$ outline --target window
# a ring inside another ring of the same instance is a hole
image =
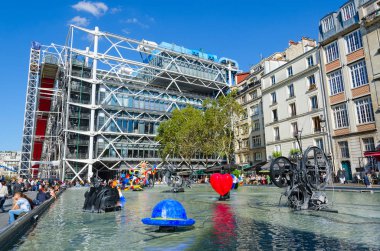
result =
[[[292,97],[294,97],[294,86],[295,85],[291,84],[288,86],[288,90],[289,98]]]
[[[344,158],[349,158],[350,156],[349,152],[348,143],[347,141],[341,141],[343,142],[338,142],[339,147],[341,152],[341,157]]]
[[[289,108],[290,116],[296,116],[296,104],[295,103],[291,103],[290,105],[289,103]]]
[[[253,130],[255,131],[259,131],[260,129],[260,120],[254,120],[253,123]]]
[[[308,67],[312,67],[314,64],[313,56],[311,56],[307,58],[307,61]]]
[[[247,109],[244,109],[243,113],[242,114],[242,119],[247,119],[248,117],[248,113]]]
[[[299,149],[299,145],[297,141],[293,141],[295,142],[292,142],[292,148],[295,149]]]
[[[261,161],[262,160],[262,156],[261,152],[256,152],[255,155],[255,161]]]
[[[332,107],[334,118],[335,125],[335,129],[344,128],[344,127],[348,127],[348,116],[346,104],[341,104],[343,105],[339,105]]]
[[[244,103],[248,100],[247,99],[246,95],[243,95],[241,98],[241,102]]]
[[[276,141],[280,140],[280,136],[279,127],[275,127],[274,130],[274,137]]]
[[[271,96],[272,104],[276,104],[277,103],[276,94],[274,91],[272,94],[271,92]]]
[[[252,137],[252,139],[253,147],[257,147],[261,146],[261,136],[256,136]]]
[[[278,121],[278,118],[277,109],[273,109],[275,110],[272,110],[272,114],[273,122]]]
[[[321,123],[320,118],[321,117],[317,116],[312,118],[313,124],[314,133],[317,133],[321,132]]]
[[[366,151],[374,151],[375,149],[374,138],[370,137],[371,138],[364,138],[362,139],[365,152]]]
[[[279,152],[281,152],[281,145],[275,145],[274,147],[274,151]]]
[[[325,47],[325,51],[327,63],[329,63],[339,58],[339,52],[337,42],[333,42]]]
[[[368,98],[365,98],[354,101],[355,102],[357,115],[358,123],[360,124],[373,122],[374,120],[374,116],[372,104],[370,97],[366,97]]]
[[[313,110],[318,109],[318,102],[316,94],[315,96],[310,97],[310,101],[311,109]]]
[[[291,66],[287,68],[287,72],[288,76],[289,77],[293,75],[293,70]]]
[[[241,149],[242,149],[242,142],[240,140],[238,143],[238,148]]]
[[[334,23],[333,16],[331,15],[327,17],[322,20],[322,31],[325,33],[330,30],[334,28]]]
[[[292,124],[291,122],[291,127],[292,135],[294,136],[298,135],[298,123],[297,122],[293,122]]]
[[[315,89],[316,87],[315,75],[314,74],[308,77],[306,78],[308,78],[309,90]]]
[[[361,32],[358,30],[355,31],[345,36],[346,46],[347,52],[348,54],[353,52],[363,47],[362,43],[362,39]]]
[[[243,148],[248,148],[248,139],[244,139],[246,140],[243,140]]]
[[[350,66],[351,77],[352,83],[352,87],[355,88],[364,85],[368,83],[368,79],[365,61],[363,60]]]
[[[346,21],[352,18],[355,14],[355,8],[353,4],[354,3],[350,3],[348,4],[343,7],[342,6],[341,14],[342,12],[342,17],[343,21]]]
[[[322,138],[319,138],[315,139],[315,146],[319,147],[320,149],[324,150],[324,146]]]
[[[260,115],[259,114],[259,106],[257,105],[255,105],[251,107],[252,116]]]
[[[250,92],[251,99],[253,99],[257,98],[257,90],[254,90],[251,94]]]
[[[330,95],[335,95],[344,91],[344,86],[341,70],[339,70],[332,73],[327,75],[327,76],[329,83],[330,91]]]
[[[271,82],[273,86],[276,82],[275,76],[271,76]]]

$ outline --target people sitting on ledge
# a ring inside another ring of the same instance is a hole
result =
[[[39,190],[36,196],[36,200],[35,198],[34,203],[37,205],[43,204],[42,203],[47,200],[51,197],[49,193],[47,193],[44,186],[42,186]]]
[[[16,192],[13,198],[13,206],[11,210],[9,212],[9,219],[8,223],[11,224],[15,221],[15,216],[19,216],[20,214],[29,212],[31,209],[31,205],[28,199],[20,192]]]

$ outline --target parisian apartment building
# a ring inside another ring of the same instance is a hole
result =
[[[325,91],[327,112],[331,129],[330,133],[333,144],[334,162],[335,170],[344,169],[348,175],[348,179],[352,179],[352,175],[365,167],[369,159],[365,157],[365,152],[374,151],[380,139],[378,129],[380,124],[379,107],[379,82],[380,64],[379,51],[380,47],[379,40],[379,1],[365,1],[353,0],[345,3],[340,9],[328,14],[320,20],[319,29],[319,36],[321,60],[321,69],[323,81],[326,85]]]
[[[259,141],[263,147],[261,160],[271,160],[275,154],[287,156],[299,147],[294,135],[301,135],[303,151],[309,146],[320,146],[332,160],[335,172],[345,169],[349,180],[356,173],[367,169],[379,167],[380,159],[379,145],[380,109],[380,0],[352,0],[345,3],[338,9],[322,18],[319,23],[319,42],[303,37],[300,42],[289,41],[289,47],[283,52],[274,54],[251,68],[249,72],[240,74],[238,102],[242,104],[246,112],[235,131],[236,139],[236,164],[245,164],[256,160],[254,150],[256,139],[255,128],[261,137]],[[256,127],[253,117],[254,113],[260,118]],[[251,84],[258,80],[260,84]]]
[[[266,144],[266,150],[267,158],[270,159],[277,154],[288,157],[297,150],[305,150],[309,146],[318,146],[328,152],[327,133],[326,123],[324,123],[324,115],[322,92],[323,88],[319,68],[318,49],[316,41],[309,38],[304,37],[298,42],[290,41],[289,46],[283,53],[279,53],[264,61],[264,74],[262,77],[262,102],[265,110],[264,115],[264,121]],[[296,140],[296,136],[302,138],[301,147]]]
[[[252,167],[266,161],[265,143],[264,128],[263,113],[261,83],[261,77],[264,71],[263,62],[262,60],[260,63],[252,67],[249,72],[242,73],[237,76],[237,89],[238,93],[237,100],[242,106],[244,110],[243,116],[241,117],[240,121],[237,121],[235,129],[235,136],[236,140],[235,143],[235,157],[236,163],[240,165],[244,168]]]
[[[4,168],[8,169],[8,168],[16,170],[18,170],[19,166],[20,166],[21,152],[13,151],[0,151],[0,166],[3,167],[0,171],[4,171]]]

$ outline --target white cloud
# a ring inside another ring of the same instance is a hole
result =
[[[126,23],[135,23],[135,24],[139,22],[137,18],[130,18],[126,20]]]
[[[71,24],[78,26],[82,26],[83,27],[88,26],[90,22],[89,21],[87,18],[79,16],[77,16],[73,17],[71,20],[70,19],[68,23]]]
[[[122,11],[122,8],[120,7],[113,7],[115,8],[111,8],[110,11],[111,14],[115,14],[118,13]]]
[[[107,12],[109,8],[108,7],[105,3],[101,2],[82,1],[81,1],[71,7],[75,9],[75,10],[80,11],[88,12],[89,13],[96,17],[102,16],[103,15]]]
[[[126,20],[123,22],[130,24],[135,24],[141,27],[142,28],[149,28],[149,25],[148,25],[144,23],[143,23],[136,18],[130,18]]]
[[[128,35],[132,32],[125,28],[121,30],[123,31],[122,32],[126,34],[127,35]]]

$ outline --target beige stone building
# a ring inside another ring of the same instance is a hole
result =
[[[379,119],[379,114],[374,112],[378,106],[375,83],[373,81],[374,69],[380,70],[372,65],[370,60],[380,60],[371,55],[375,49],[368,45],[368,39],[375,40],[373,32],[366,32],[365,25],[360,26],[358,10],[363,1],[353,0],[347,2],[338,10],[323,17],[320,21],[319,27],[320,33],[320,46],[321,68],[325,89],[326,103],[333,142],[334,163],[335,169],[346,169],[347,179],[352,179],[352,175],[368,164],[367,160],[364,156],[364,151],[371,151],[375,149],[375,144],[379,139],[378,127]],[[379,48],[379,43],[375,41],[372,46]]]
[[[245,168],[251,167],[263,162],[266,161],[265,144],[264,130],[263,117],[261,85],[261,77],[263,74],[263,61],[252,67],[248,73],[240,74],[240,79],[238,78],[238,83],[237,87],[238,93],[237,101],[243,106],[245,112],[240,121],[238,121],[235,130],[235,159],[237,164]]]
[[[265,60],[264,65],[264,73],[262,81],[262,95],[264,114],[264,120],[266,143],[266,151],[268,159],[272,158],[275,153],[279,153],[283,156],[290,156],[292,151],[299,148],[295,135],[301,133],[302,137],[302,150],[306,150],[307,146],[319,146],[327,152],[330,152],[327,134],[328,129],[322,121],[325,116],[322,93],[323,88],[321,81],[319,67],[318,50],[316,41],[308,38],[303,38],[298,42],[290,41],[289,46],[283,53],[279,53]]]
[[[359,9],[359,18],[361,25],[362,29],[362,33],[363,45],[367,69],[368,75],[368,79],[371,93],[372,101],[373,108],[375,115],[380,113],[380,0],[363,0],[360,8]],[[380,128],[380,119],[375,119],[376,124],[376,128]],[[379,141],[375,142],[376,147],[379,145]]]

